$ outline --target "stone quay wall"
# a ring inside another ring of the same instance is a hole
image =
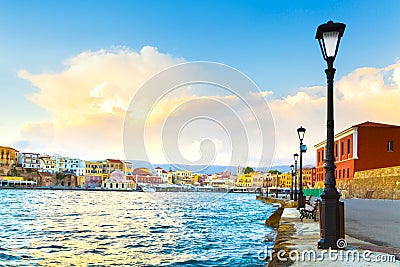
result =
[[[364,198],[369,195],[366,193],[369,191],[373,191],[371,198],[376,199],[393,199],[400,200],[400,166],[395,167],[383,168],[367,170],[363,171],[355,172],[354,178],[349,180],[337,180],[337,188],[341,189],[343,197],[351,197]]]

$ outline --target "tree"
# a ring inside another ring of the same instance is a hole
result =
[[[280,171],[276,170],[269,170],[268,172],[272,174],[276,174],[280,175],[282,173]]]
[[[254,169],[248,166],[244,169],[244,174],[248,174],[255,171],[254,170]]]
[[[62,180],[67,176],[65,174],[58,172],[56,174],[56,179],[58,180]]]

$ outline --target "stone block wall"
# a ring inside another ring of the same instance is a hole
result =
[[[354,178],[350,180],[337,180],[337,188],[345,191],[348,196],[353,197],[364,198],[368,190],[373,190],[372,198],[379,199],[400,199],[400,166],[393,167],[376,169],[363,171],[355,172]]]

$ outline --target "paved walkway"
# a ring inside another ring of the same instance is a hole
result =
[[[383,252],[379,252],[379,247],[370,243],[346,236],[347,245],[346,249],[337,251],[333,250],[325,250],[317,249],[317,242],[319,239],[319,223],[315,222],[311,219],[305,219],[302,223],[299,218],[299,212],[294,208],[285,208],[281,219],[279,232],[281,233],[281,229],[292,229],[290,234],[279,238],[287,240],[280,240],[280,245],[285,247],[285,251],[281,251],[278,247],[275,256],[278,256],[272,266],[338,266],[354,267],[363,266],[394,266],[400,266],[399,255],[400,257],[400,251],[391,251],[398,253],[396,261],[394,255]]]

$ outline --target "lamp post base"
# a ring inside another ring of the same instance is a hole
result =
[[[325,189],[321,195],[322,203],[322,209],[321,220],[320,224],[322,229],[322,236],[318,243],[318,248],[323,249],[329,249],[327,248],[336,249],[340,249],[337,244],[337,242],[340,237],[339,207],[339,201],[340,195],[335,189],[331,188],[332,189]]]
[[[303,195],[302,189],[298,194],[298,202],[297,209],[304,208],[305,205]]]

